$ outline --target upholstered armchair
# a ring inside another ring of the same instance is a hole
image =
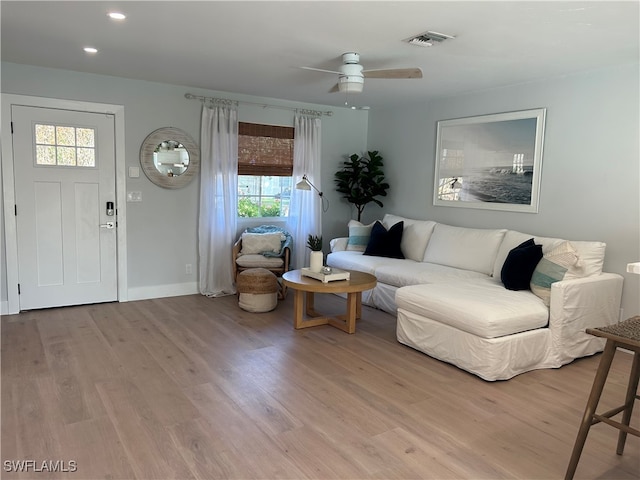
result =
[[[234,281],[237,282],[237,277],[240,272],[252,268],[264,268],[272,272],[278,277],[289,270],[292,245],[292,238],[290,234],[280,227],[272,225],[263,225],[258,227],[248,228],[234,244],[232,252],[232,260]],[[279,298],[283,299],[286,294],[286,288],[280,281]]]

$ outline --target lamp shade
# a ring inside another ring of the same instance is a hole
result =
[[[311,186],[306,178],[306,177],[307,176],[303,177],[301,181],[300,181],[296,184],[295,188],[299,190],[311,190]]]

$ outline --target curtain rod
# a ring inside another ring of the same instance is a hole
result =
[[[329,116],[333,115],[333,111],[324,111],[309,109],[305,109],[275,105],[244,101],[239,101],[219,98],[202,96],[198,96],[187,92],[184,97],[190,100],[194,99],[199,100],[204,103],[209,102],[213,104],[231,105],[246,104],[260,106],[264,108],[275,108],[293,111],[304,115]]]

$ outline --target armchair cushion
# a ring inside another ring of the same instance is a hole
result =
[[[273,253],[279,253],[281,249],[281,243],[284,239],[284,235],[280,233],[248,233],[246,232],[242,234],[242,248],[240,253],[243,255],[254,254],[262,254],[266,252]]]
[[[283,258],[279,257],[270,257],[259,254],[249,254],[247,255],[242,255],[237,257],[236,262],[239,267],[248,268],[263,268],[268,269],[279,268],[283,267],[284,263]]]
[[[293,245],[293,240],[289,232],[280,227],[273,225],[260,225],[262,226],[247,228],[243,234],[279,234],[281,239],[280,249],[277,251],[270,251],[254,252],[256,253],[260,253],[266,256],[279,257],[284,257],[286,248],[291,252]]]

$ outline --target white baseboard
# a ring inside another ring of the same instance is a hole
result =
[[[186,283],[159,285],[128,288],[128,301],[167,297],[186,295],[197,294],[199,293],[198,282],[190,282]]]
[[[0,301],[0,315],[8,315],[9,313],[8,305],[8,301]]]

